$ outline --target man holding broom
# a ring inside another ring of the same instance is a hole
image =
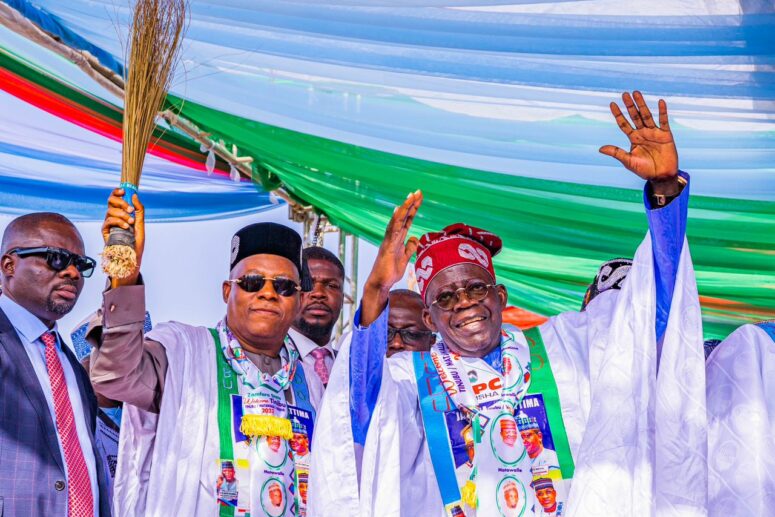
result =
[[[312,400],[298,352],[286,335],[299,310],[301,292],[311,290],[310,274],[303,258],[301,237],[290,228],[274,223],[249,224],[234,235],[231,245],[229,278],[223,282],[222,295],[227,307],[225,317],[212,328],[196,327],[177,322],[162,323],[144,336],[145,296],[139,270],[144,248],[144,210],[135,194],[132,208],[122,198],[124,192],[118,188],[111,196],[103,230],[106,242],[112,228],[134,228],[138,267],[125,279],[112,278],[110,289],[104,293],[101,340],[91,357],[91,378],[96,390],[109,398],[126,402],[114,493],[116,515],[250,515],[304,515],[304,501],[299,496],[299,480],[309,473],[308,454],[298,458],[288,442],[303,431],[310,442],[317,400]],[[235,470],[236,503],[228,504],[218,498],[218,482],[225,466]]]
[[[288,441],[304,432],[309,443],[320,390],[311,394],[296,348],[286,335],[299,311],[301,292],[312,290],[310,274],[302,254],[301,239],[292,229],[273,223],[250,224],[232,237],[229,278],[223,282],[222,296],[227,305],[226,316],[211,329],[174,322],[162,324],[143,337],[145,291],[139,276],[144,244],[143,208],[137,196],[143,162],[178,59],[186,15],[186,0],[137,0],[134,9],[125,93],[121,185],[111,194],[103,230],[104,239],[103,268],[111,280],[111,289],[104,294],[101,341],[92,354],[91,377],[96,390],[108,398],[125,402],[114,491],[116,515],[257,516],[286,517],[305,514],[305,500],[299,497],[301,480],[309,475],[308,453],[298,454],[290,448]],[[228,497],[219,497],[225,470],[229,477]]]

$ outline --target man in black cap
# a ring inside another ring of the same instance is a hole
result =
[[[273,223],[258,223],[244,227],[232,237],[229,278],[223,282],[222,295],[227,306],[225,317],[212,328],[196,327],[177,322],[162,323],[144,336],[145,296],[139,268],[127,279],[111,279],[111,288],[104,293],[100,338],[91,358],[91,378],[96,390],[106,397],[126,403],[114,493],[118,515],[218,515],[218,481],[227,466],[235,482],[235,516],[260,511],[262,487],[271,481],[283,490],[282,501],[293,501],[298,468],[309,469],[305,461],[298,462],[288,442],[293,436],[291,417],[312,430],[315,410],[297,349],[286,335],[300,309],[301,293],[312,288],[299,234],[287,227]],[[102,231],[106,239],[111,228],[134,226],[137,258],[140,265],[145,241],[143,207],[135,195],[132,208],[122,199],[122,189],[113,191]],[[287,504],[284,516],[303,512],[303,506]],[[270,443],[282,454],[270,454]]]
[[[631,268],[633,263],[632,259],[624,258],[615,258],[602,263],[594,279],[587,289],[582,302],[581,311],[584,311],[591,301],[604,292],[610,290],[620,290]]]

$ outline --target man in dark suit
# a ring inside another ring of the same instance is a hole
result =
[[[83,287],[84,277],[90,276],[95,266],[94,260],[84,256],[84,244],[78,231],[66,217],[52,213],[33,213],[14,219],[5,230],[0,247],[0,398],[0,516],[90,517],[110,515],[104,473],[94,444],[97,404],[88,376],[57,332],[56,322],[73,308]]]

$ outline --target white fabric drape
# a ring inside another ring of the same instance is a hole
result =
[[[772,514],[775,503],[775,376],[775,342],[764,330],[754,325],[744,325],[735,331],[714,350],[707,362],[707,384],[709,436],[709,515],[713,517],[737,517]]]

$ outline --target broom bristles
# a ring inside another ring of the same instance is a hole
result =
[[[162,106],[171,82],[177,62],[186,19],[186,0],[136,0],[131,29],[130,48],[127,63],[127,76],[125,82],[121,185],[128,197],[138,188],[146,152],[154,130],[156,117]],[[134,245],[134,234],[130,229],[113,228],[103,253],[103,269],[111,278],[122,279],[131,276],[138,266]]]
[[[125,86],[125,97],[123,127],[122,170],[121,181],[138,186],[147,149],[155,127],[155,119],[162,106],[169,88],[179,56],[186,19],[187,6],[185,0],[136,0],[132,24],[130,29],[131,37]]]

